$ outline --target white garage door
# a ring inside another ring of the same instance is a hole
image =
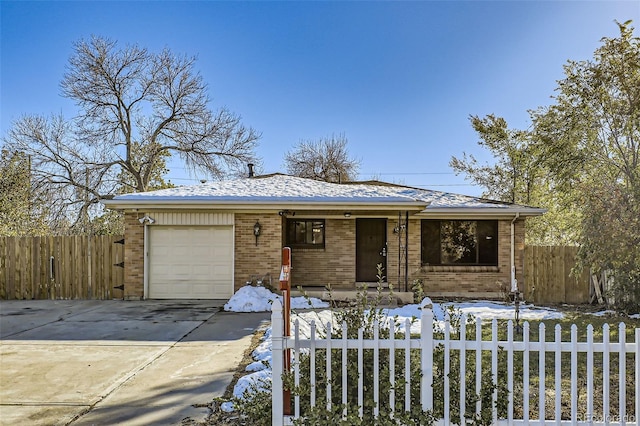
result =
[[[229,226],[149,226],[149,297],[159,299],[227,299],[233,295],[233,228]]]

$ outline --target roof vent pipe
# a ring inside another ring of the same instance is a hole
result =
[[[248,168],[248,176],[250,177],[254,177],[254,165],[253,163],[249,163],[247,164]]]

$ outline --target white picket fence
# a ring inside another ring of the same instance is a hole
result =
[[[358,406],[349,409],[357,410],[362,419],[365,398],[373,398],[373,414],[377,419],[381,398],[388,398],[390,408],[401,405],[408,412],[411,408],[410,390],[411,385],[410,364],[410,351],[416,349],[420,350],[420,403],[423,411],[433,410],[435,397],[444,402],[444,417],[435,422],[440,425],[465,424],[465,401],[468,392],[480,393],[482,372],[482,354],[491,353],[491,377],[494,384],[498,383],[498,352],[506,352],[508,394],[504,395],[494,389],[492,397],[492,423],[496,425],[640,425],[640,329],[635,329],[635,343],[626,342],[624,323],[619,324],[619,341],[611,343],[609,325],[604,325],[602,341],[594,342],[594,330],[590,324],[587,329],[586,341],[578,341],[578,329],[572,325],[570,341],[562,341],[561,328],[557,324],[554,341],[545,341],[545,324],[540,324],[539,339],[531,342],[529,324],[524,322],[521,338],[515,340],[513,323],[509,320],[507,341],[499,341],[497,320],[491,322],[491,340],[482,340],[482,321],[475,321],[475,339],[467,340],[466,320],[460,321],[459,340],[452,339],[453,330],[448,319],[444,322],[443,339],[434,339],[434,317],[429,298],[422,302],[420,337],[411,337],[408,319],[402,339],[398,338],[393,323],[388,339],[379,339],[379,325],[375,324],[373,339],[364,339],[360,328],[357,339],[347,339],[346,324],[342,324],[342,338],[333,338],[330,324],[320,325],[323,336],[318,335],[315,323],[311,323],[311,339],[300,336],[298,324],[294,323],[293,336],[283,337],[284,328],[282,306],[276,299],[272,307],[272,381],[272,425],[291,424],[292,420],[300,417],[300,395],[292,398],[292,413],[285,414],[283,408],[283,386],[284,360],[288,350],[293,361],[291,366],[296,386],[306,379],[310,382],[310,407],[323,402],[329,409],[335,399],[332,395],[331,383],[340,380],[341,402],[347,403],[347,380],[358,380]],[[389,371],[396,371],[396,356],[404,357],[403,403],[395,401],[396,396],[395,375],[381,377],[379,359],[382,351],[388,351]],[[460,396],[459,419],[450,419],[451,403],[449,397],[453,380],[459,388]],[[358,351],[358,378],[347,378],[347,351]],[[475,388],[467,392],[466,360],[475,354],[475,362]],[[444,368],[444,395],[434,395],[434,368]],[[310,378],[301,377],[298,361],[302,353],[308,354],[311,362]],[[532,391],[530,370],[536,368],[529,361],[536,353],[545,355],[537,357],[537,392]],[[341,378],[332,378],[331,357],[340,356],[342,360]],[[548,404],[535,402],[537,395],[553,395],[555,408],[552,413],[545,410]],[[458,351],[459,377],[450,377],[451,367],[450,355]],[[364,375],[373,375],[373,395],[366,395],[362,384]],[[517,385],[521,407],[522,418],[514,418],[514,390]],[[627,363],[633,364],[635,379],[631,393],[627,389]],[[497,398],[508,399],[507,414],[500,417],[496,404]],[[434,366],[434,351],[439,347],[444,350],[444,365]],[[618,408],[612,415],[610,395],[617,382]],[[391,381],[391,390],[388,395],[381,395],[379,383],[383,380]],[[363,351],[373,350],[373,365],[363,365]],[[516,378],[514,360],[516,353],[522,361],[522,376]],[[562,371],[562,355],[570,356],[570,371]],[[547,388],[548,369],[553,364],[554,386]],[[321,386],[326,393],[326,401],[316,401],[316,392]],[[579,362],[586,362],[587,377],[579,377]],[[570,419],[562,419],[562,404],[570,406]],[[313,372],[322,371],[326,378],[326,382],[318,383]],[[324,352],[326,365],[316,365],[317,355]],[[570,387],[570,401],[563,400],[562,393]],[[603,373],[594,378],[594,366],[601,368]],[[596,392],[595,380],[602,383],[602,392]],[[530,417],[530,408],[537,406],[537,416]],[[634,408],[633,412],[626,412],[629,400]],[[480,414],[481,404],[478,400],[475,411]],[[618,362],[617,368],[611,360],[613,353]],[[586,392],[586,401],[578,396]],[[617,381],[611,374],[617,372]],[[596,413],[593,407],[602,407]],[[583,406],[579,410],[579,399]]]

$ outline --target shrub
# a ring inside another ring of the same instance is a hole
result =
[[[619,312],[623,312],[627,314],[634,314],[640,312],[640,268],[635,265],[624,264],[620,266],[613,271],[613,282],[609,291],[614,301],[615,307]]]
[[[272,381],[262,380],[253,384],[246,389],[241,397],[233,397],[231,402],[233,402],[234,410],[240,413],[241,417],[249,421],[250,424],[256,426],[271,426],[272,398]]]
[[[309,380],[311,364],[309,354],[301,353],[299,363],[301,382],[299,386],[295,386],[293,373],[285,374],[284,378],[285,386],[292,391],[293,396],[300,396],[300,405],[301,418],[293,422],[297,425],[334,423],[340,425],[427,425],[432,423],[431,414],[421,411],[419,386],[420,380],[420,350],[411,350],[411,382],[410,395],[412,411],[404,412],[405,387],[404,374],[404,354],[402,350],[396,350],[396,367],[393,373],[395,380],[395,406],[391,407],[388,395],[392,389],[389,364],[389,350],[379,350],[379,390],[378,417],[374,417],[374,375],[365,367],[374,365],[374,349],[363,350],[363,363],[365,368],[362,380],[363,402],[362,419],[359,414],[358,397],[358,351],[352,350],[347,351],[347,404],[342,403],[342,349],[331,349],[330,379],[326,367],[328,354],[326,350],[316,350],[315,355],[316,371],[315,406],[311,406],[311,384]],[[378,328],[378,324],[384,324],[388,319],[384,311],[379,306],[384,297],[382,291],[382,276],[380,268],[378,272],[379,282],[375,294],[370,294],[366,286],[360,287],[357,293],[355,306],[335,311],[336,324],[346,324],[347,339],[358,339],[358,330],[361,328],[364,340],[373,338],[376,328],[380,339],[388,339],[391,331],[386,327]],[[342,326],[332,329],[332,338],[343,338]],[[327,403],[328,389],[331,389],[330,408]],[[405,336],[397,335],[399,339]]]
[[[413,281],[411,286],[414,297],[413,298],[414,303],[419,304],[424,299],[425,295],[423,283],[422,279],[418,278]]]
[[[342,378],[343,360],[342,350],[334,348],[331,352],[330,373],[327,374],[327,350],[315,349],[315,402],[311,405],[311,358],[309,353],[299,353],[296,361],[300,371],[300,384],[296,387],[293,372],[283,374],[284,387],[291,391],[293,408],[294,396],[300,396],[300,418],[293,421],[295,425],[335,424],[340,425],[431,425],[434,419],[444,417],[444,398],[434,397],[434,412],[425,412],[421,410],[420,395],[421,372],[420,367],[420,349],[410,350],[410,378],[409,395],[411,411],[405,412],[405,354],[403,349],[395,349],[395,369],[391,371],[389,363],[390,349],[378,349],[378,415],[374,416],[374,376],[369,368],[374,365],[374,349],[362,350],[364,373],[362,379],[363,407],[358,406],[359,383],[358,378],[358,350],[348,350],[346,366],[347,378],[347,402],[343,405],[342,394]],[[334,310],[335,323],[340,325],[331,329],[332,337],[338,339],[343,337],[342,323],[346,324],[347,339],[357,339],[360,328],[364,339],[372,339],[376,330],[380,339],[387,339],[390,335],[390,328],[385,326],[378,328],[378,324],[396,323],[396,318],[389,318],[379,305],[383,299],[381,266],[378,273],[379,279],[378,288],[374,294],[370,294],[366,285],[358,289],[355,306]],[[495,386],[492,381],[490,369],[483,369],[480,394],[475,395],[475,358],[468,356],[466,360],[468,367],[465,374],[467,385],[465,412],[466,424],[489,425],[492,419],[492,396]],[[266,399],[264,392],[257,392],[254,397],[249,393],[243,401],[236,402],[239,411],[253,424],[267,424],[272,419],[264,414],[271,411],[270,393]],[[459,351],[450,351],[450,407],[451,423],[459,424],[459,376],[460,366]],[[444,349],[440,347],[434,351],[434,395],[444,395]],[[451,308],[449,312],[452,330],[458,330],[463,315]],[[499,395],[506,395],[506,374],[499,374]],[[506,416],[506,397],[498,401],[498,412],[501,417]],[[480,414],[475,414],[475,403],[479,400],[483,403]],[[394,406],[390,405],[389,393],[393,390],[395,394]],[[434,326],[434,338],[441,338],[442,332]],[[395,337],[399,339],[405,338],[403,333],[397,333]],[[322,329],[318,328],[318,337],[322,337]],[[396,384],[391,384],[391,376]],[[362,418],[358,411],[362,408]],[[331,397],[327,398],[330,389]]]

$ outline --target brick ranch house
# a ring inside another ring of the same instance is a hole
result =
[[[410,291],[414,280],[421,279],[426,293],[431,296],[496,297],[500,295],[500,284],[510,286],[514,278],[523,292],[524,236],[526,218],[543,214],[543,209],[374,181],[336,184],[278,174],[272,174],[141,193],[119,195],[103,202],[108,208],[123,211],[125,219],[125,299],[224,299],[255,278],[273,277],[273,285],[277,287],[281,264],[281,248],[288,245],[292,250],[292,286],[324,288],[329,283],[335,290],[354,290],[357,284],[377,282],[377,264],[383,264],[385,280],[399,291]]]

